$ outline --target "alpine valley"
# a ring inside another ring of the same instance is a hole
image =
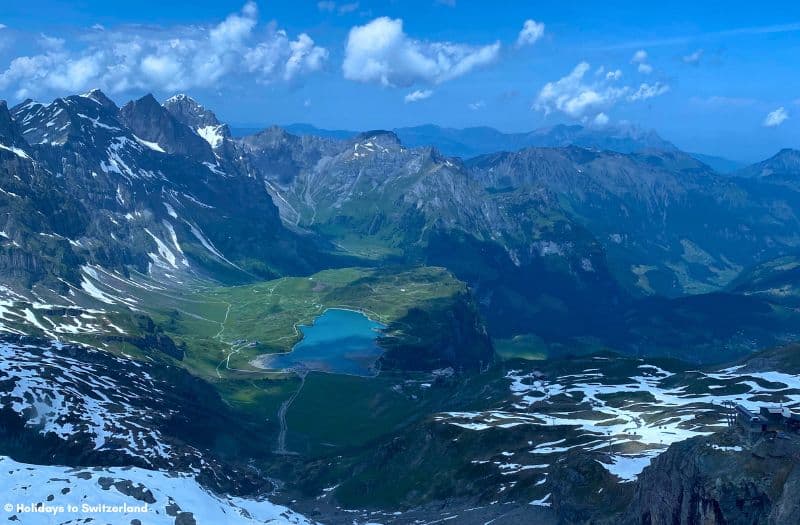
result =
[[[749,167],[682,151],[656,134],[631,128],[563,126],[510,135],[486,127],[458,130],[429,126],[360,132],[329,132],[302,125],[237,133],[186,94],[158,102],[151,94],[119,106],[99,90],[45,102],[0,103],[0,466],[4,499],[37,507],[101,502],[133,510],[93,511],[91,523],[248,524],[620,523],[673,524],[790,523],[800,514],[800,437],[753,441],[729,427],[729,405],[800,407],[800,152],[788,149]],[[88,523],[81,514],[12,511],[7,519],[21,523]]]

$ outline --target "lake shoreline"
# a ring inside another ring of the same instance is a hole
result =
[[[374,319],[362,310],[344,307],[327,307],[308,324],[295,323],[295,328],[302,337],[289,352],[270,353],[259,356],[250,361],[251,365],[266,371],[289,372],[298,370],[364,377],[376,377],[380,371],[374,368],[384,351],[377,343],[379,335],[386,325]],[[367,367],[362,364],[366,361],[372,361]]]

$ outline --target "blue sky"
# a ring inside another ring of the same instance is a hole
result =
[[[151,91],[160,98],[187,91],[231,124],[255,126],[301,122],[337,129],[389,128],[428,123],[457,127],[486,125],[507,131],[524,131],[563,122],[603,127],[630,123],[655,130],[684,149],[749,161],[767,157],[783,147],[800,147],[800,3],[796,2],[631,2],[492,2],[459,0],[258,2],[233,1],[193,2],[139,0],[135,2],[26,0],[4,3],[0,18],[0,95],[13,103],[25,97],[45,100],[99,86],[119,103]]]

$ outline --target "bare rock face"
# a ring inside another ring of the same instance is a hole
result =
[[[658,458],[641,474],[634,498],[623,523],[647,525],[713,525],[797,523],[800,512],[800,440],[796,437],[765,439],[751,447],[742,444],[733,432],[704,438],[695,438],[676,444]]]
[[[147,95],[137,100],[129,102],[120,111],[120,116],[123,122],[139,137],[157,144],[168,153],[188,156],[198,160],[213,162],[214,158],[208,143],[187,126],[178,120],[151,95]]]

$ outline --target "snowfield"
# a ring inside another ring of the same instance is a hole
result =
[[[106,355],[107,365],[88,363],[70,356],[63,344],[53,341],[48,347],[0,342],[0,403],[20,415],[28,428],[34,429],[43,435],[53,434],[61,439],[74,443],[88,438],[94,450],[120,452],[134,458],[169,460],[171,447],[164,442],[156,427],[161,420],[169,417],[170,413],[155,414],[142,401],[144,392],[161,396],[167,386],[157,382],[145,371],[136,371],[137,363]],[[105,366],[119,364],[119,370],[110,371]]]
[[[621,482],[632,482],[651,461],[673,443],[725,429],[724,402],[734,402],[757,411],[761,406],[773,404],[792,408],[800,406],[800,376],[772,371],[746,371],[740,366],[712,372],[694,371],[672,372],[639,360],[621,358],[616,362],[597,359],[598,368],[587,368],[577,373],[548,378],[537,372],[513,370],[506,374],[510,390],[509,404],[496,410],[477,412],[449,412],[437,414],[435,420],[471,431],[484,431],[491,428],[512,429],[521,425],[531,425],[553,430],[553,434],[563,438],[555,441],[531,443],[527,451],[531,462],[540,463],[543,457],[554,464],[565,454],[575,451],[598,454],[596,461]],[[619,375],[619,362],[630,362],[626,375]],[[493,461],[502,470],[504,463]],[[546,479],[547,471],[540,472]]]
[[[6,506],[3,512],[10,523],[51,525],[82,522],[90,517],[93,522],[121,524],[139,523],[149,525],[173,525],[177,523],[195,523],[199,525],[254,525],[259,524],[282,525],[311,525],[313,522],[283,506],[262,500],[218,496],[206,490],[191,475],[179,475],[137,468],[74,468],[63,466],[46,466],[21,463],[0,455],[0,467],[6,474],[0,478],[0,490]]]

